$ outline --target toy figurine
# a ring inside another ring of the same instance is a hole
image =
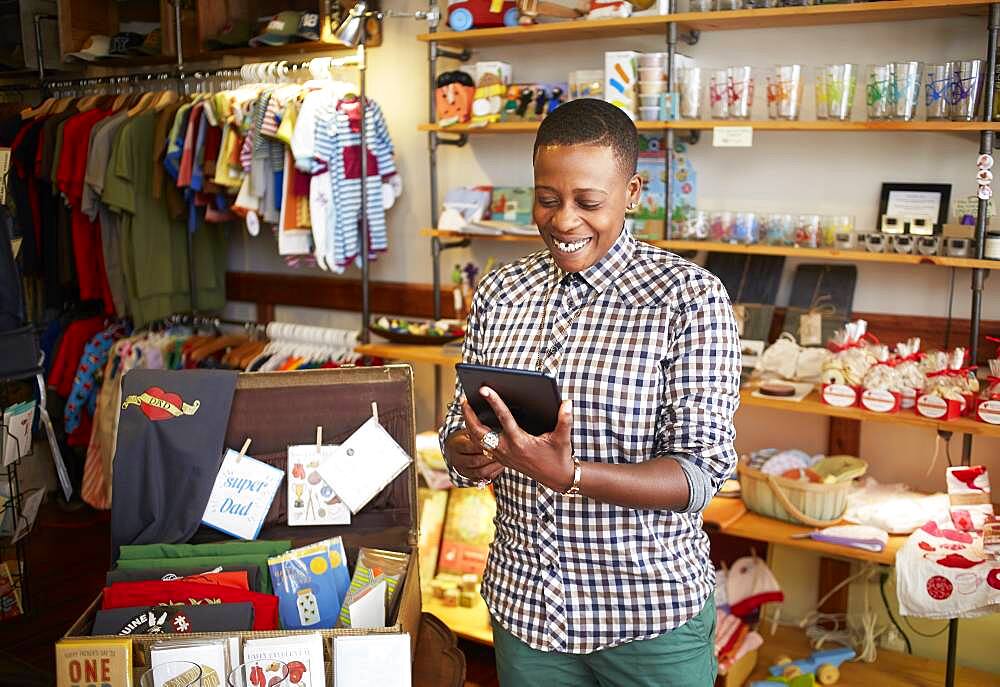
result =
[[[475,93],[475,85],[471,77],[463,71],[458,70],[441,73],[436,82],[435,99],[437,122],[444,126],[452,124],[468,122],[471,115],[473,101]]]
[[[517,6],[520,14],[519,23],[524,24],[533,24],[538,17],[559,18],[572,20],[586,15],[589,9],[589,1],[581,0],[575,8],[560,4],[543,0],[517,0]]]
[[[788,657],[780,657],[775,664],[768,669],[772,677],[765,681],[754,681],[750,687],[767,687],[777,682],[798,687],[812,686],[816,683],[828,687],[837,683],[840,677],[839,665],[857,656],[853,649],[843,647],[835,649],[817,651],[806,658],[793,661]]]

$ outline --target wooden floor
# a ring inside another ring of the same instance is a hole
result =
[[[108,565],[110,548],[109,513],[97,512],[83,506],[70,512],[54,504],[44,504],[35,529],[28,538],[27,550],[29,581],[29,615],[0,622],[0,685],[9,686],[54,684],[54,644],[88,606],[102,587]]]

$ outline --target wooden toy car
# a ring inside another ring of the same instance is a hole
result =
[[[812,684],[812,680],[802,683],[801,677],[815,676],[815,681],[826,687],[836,684],[840,677],[839,667],[843,662],[854,658],[856,654],[854,650],[847,647],[815,652],[806,658],[793,661],[790,657],[780,657],[775,664],[768,669],[773,678],[784,678],[785,683],[797,687],[801,684]],[[774,680],[753,683],[757,685],[766,685]]]
[[[464,31],[476,28],[482,28],[518,25],[518,12],[515,1],[510,0],[449,0],[448,11],[448,24],[454,31]]]

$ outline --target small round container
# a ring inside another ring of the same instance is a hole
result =
[[[640,69],[649,68],[658,68],[662,70],[665,69],[667,58],[667,54],[663,52],[655,52],[651,53],[643,53],[638,56],[638,65]]]
[[[639,93],[643,95],[657,95],[666,92],[666,82],[661,80],[662,81],[639,81]]]
[[[641,121],[659,121],[659,116],[660,110],[659,106],[649,107],[641,106],[639,109],[639,117]]]
[[[690,240],[703,240],[707,239],[709,233],[710,213],[704,210],[693,210],[681,225],[681,239]]]
[[[735,242],[748,245],[758,243],[760,239],[760,216],[752,212],[742,212],[736,213],[732,238]]]
[[[644,108],[651,107],[659,107],[661,98],[659,94],[648,95],[643,94],[638,96],[640,102],[640,106]]]
[[[713,10],[714,0],[689,0],[689,11],[694,12],[705,12]]]
[[[640,82],[653,82],[665,80],[665,72],[662,66],[654,66],[652,67],[641,67],[638,69]]]

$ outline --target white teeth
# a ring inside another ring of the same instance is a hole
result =
[[[591,238],[586,238],[573,243],[566,243],[553,239],[556,246],[559,250],[565,253],[574,253],[576,252],[585,246],[590,242]]]

